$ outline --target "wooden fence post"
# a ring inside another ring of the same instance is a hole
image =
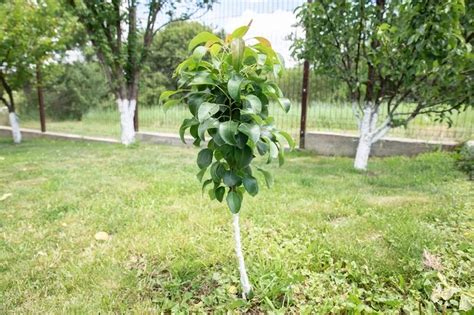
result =
[[[41,130],[42,132],[46,132],[45,112],[44,103],[43,89],[42,85],[43,83],[42,81],[41,64],[39,60],[36,65],[36,81],[38,100],[39,112],[40,118]]]
[[[306,125],[307,115],[308,90],[309,86],[309,61],[305,59],[303,66],[303,79],[302,83],[301,104],[301,109],[300,132],[300,143],[299,145],[300,149],[304,149],[305,147]],[[312,0],[308,0],[308,4],[312,2]]]

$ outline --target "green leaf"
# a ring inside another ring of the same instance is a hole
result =
[[[190,128],[192,126],[199,124],[199,122],[194,118],[190,118],[188,119],[184,119],[184,120],[179,130],[179,134],[181,139],[183,143],[186,143],[184,137],[186,129]]]
[[[256,144],[260,138],[261,131],[259,125],[255,124],[245,123],[243,123],[239,125],[238,130],[249,137],[252,141],[252,142]]]
[[[234,172],[230,171],[225,171],[223,178],[224,184],[229,187],[239,186],[242,182],[242,181],[241,177],[235,174]]]
[[[219,111],[220,105],[215,103],[204,102],[199,106],[198,113],[198,119],[201,123],[206,120],[208,119]]]
[[[251,110],[251,112],[255,114],[259,114],[262,110],[262,105],[261,101],[257,96],[253,95],[248,95],[244,97],[241,97],[246,100],[247,109]]]
[[[171,99],[167,101],[163,104],[163,109],[166,111],[172,107],[177,105],[181,103],[182,103],[182,99]]]
[[[260,36],[256,37],[253,38],[257,39],[260,43],[261,45],[271,48],[271,44],[269,40],[263,37],[259,37]]]
[[[244,56],[245,43],[241,38],[237,38],[232,40],[231,44],[232,64],[234,69],[239,71],[242,64],[243,54]]]
[[[205,139],[205,132],[210,129],[219,127],[219,123],[217,119],[213,118],[210,118],[199,124],[197,131],[199,139],[200,139],[204,141]]]
[[[261,141],[259,141],[255,144],[257,144],[257,149],[258,153],[262,156],[265,155],[268,150],[268,146],[265,142]]]
[[[214,81],[211,79],[209,74],[201,73],[197,74],[189,84],[190,86],[195,85],[215,85]]]
[[[227,88],[230,96],[235,100],[240,100],[240,98],[241,86],[243,81],[243,77],[237,74],[233,74],[227,84]]]
[[[197,162],[197,164],[201,170],[206,168],[212,163],[213,151],[207,148],[203,149],[198,153]]]
[[[268,143],[270,148],[269,158],[268,162],[269,162],[273,159],[276,159],[278,157],[279,151],[279,150],[276,144],[272,141],[271,141]]]
[[[267,171],[259,167],[256,167],[258,171],[260,171],[264,176],[266,184],[268,188],[272,188],[270,187],[273,186],[274,180],[273,181],[273,176]]]
[[[257,180],[253,177],[244,177],[243,180],[243,184],[247,192],[252,196],[253,196],[257,195],[258,191],[258,185]]]
[[[197,45],[207,42],[220,42],[220,39],[216,35],[209,32],[201,32],[193,38],[190,42],[188,46],[188,51],[192,51]]]
[[[252,149],[248,146],[245,146],[243,149],[234,151],[234,154],[237,165],[239,168],[243,168],[249,165],[251,162],[253,158],[253,153]]]
[[[288,98],[280,97],[277,99],[280,106],[286,113],[288,113],[291,107],[291,103],[289,99]]]
[[[196,175],[197,179],[201,182],[202,182],[203,177],[207,169],[205,168],[201,169]]]
[[[171,90],[165,91],[160,94],[159,103],[161,104],[170,97],[175,94],[182,92],[183,91],[179,89],[177,90]]]
[[[205,46],[199,46],[195,48],[192,56],[196,62],[202,61],[200,60],[204,57],[208,50]]]
[[[225,171],[226,171],[224,167],[221,163],[217,161],[212,164],[210,171],[211,176],[214,182],[219,183],[222,179],[224,177]]]
[[[225,192],[225,188],[221,186],[216,189],[215,190],[215,195],[216,199],[220,202],[222,202]]]
[[[208,184],[212,183],[212,179],[208,179],[205,181],[204,182],[202,186],[202,193],[204,193],[204,191],[207,185],[210,185]]]
[[[235,145],[236,143],[235,135],[237,134],[238,123],[233,121],[225,121],[227,122],[220,123],[219,126],[219,134],[222,139],[228,144]]]
[[[295,148],[295,142],[291,135],[284,131],[279,131],[279,132],[286,140],[290,147],[290,150],[294,150]]]
[[[226,199],[227,203],[228,206],[231,212],[235,214],[239,212],[241,207],[242,200],[242,196],[240,196],[237,192],[233,191],[230,191],[228,194]]]
[[[272,162],[270,161],[277,158],[278,156],[279,150],[276,144],[269,138],[265,136],[261,138],[265,141],[269,148],[269,154],[267,162],[268,163]]]
[[[248,32],[249,26],[247,25],[243,26],[242,26],[234,30],[231,35],[232,38],[242,38]]]
[[[212,45],[209,49],[210,53],[213,57],[216,57],[221,50],[222,48],[222,46],[218,44],[216,44]]]

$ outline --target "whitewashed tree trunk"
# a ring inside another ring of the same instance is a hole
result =
[[[10,112],[9,115],[9,122],[11,127],[12,135],[14,143],[18,144],[21,143],[21,139],[22,139],[19,122],[18,117],[15,112]]]
[[[234,230],[235,248],[237,258],[239,266],[240,280],[243,292],[242,293],[242,298],[245,300],[251,291],[251,286],[248,277],[245,265],[242,249],[240,232],[239,219],[239,213],[233,215],[233,226]]]
[[[377,127],[378,115],[378,108],[369,103],[364,107],[363,111],[363,115],[359,125],[360,133],[359,141],[358,145],[355,159],[354,164],[354,168],[358,170],[367,170],[368,161],[370,154],[372,145],[379,140],[390,130],[390,125],[391,121],[389,117],[384,123]]]
[[[372,127],[375,125],[372,119],[374,110],[370,104],[368,104],[364,107],[362,119],[360,123],[360,136],[355,159],[354,164],[354,168],[358,170],[367,170],[368,159],[370,155],[371,146],[372,142],[371,131]]]
[[[136,103],[136,99],[127,100],[129,99],[117,99],[118,108],[120,113],[121,131],[121,140],[122,144],[128,145],[132,144],[135,140],[134,118]]]

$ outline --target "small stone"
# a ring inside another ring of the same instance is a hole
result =
[[[99,231],[101,232],[97,232],[94,237],[95,237],[96,240],[101,241],[107,241],[110,237],[108,233],[103,231]]]

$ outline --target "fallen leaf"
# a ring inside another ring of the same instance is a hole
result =
[[[3,201],[12,196],[12,193],[7,193],[3,194],[0,198],[0,201]]]
[[[427,250],[425,249],[423,252],[423,264],[424,266],[432,269],[437,271],[441,271],[443,268],[440,258],[432,254]]]
[[[227,290],[229,294],[237,294],[237,288],[235,286],[229,285],[231,286],[228,286]]]
[[[96,240],[101,241],[107,241],[110,237],[108,233],[103,231],[99,231],[101,232],[97,232],[94,237],[95,237]]]
[[[473,301],[471,301],[469,297],[465,295],[461,295],[459,306],[459,310],[469,312],[472,308],[473,310]]]

